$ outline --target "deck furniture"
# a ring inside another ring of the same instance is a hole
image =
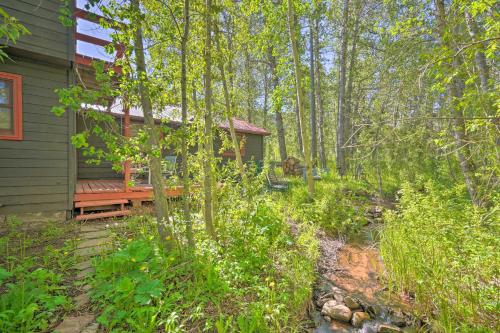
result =
[[[177,160],[177,156],[173,155],[169,155],[164,157],[163,162],[163,174],[166,178],[170,178],[176,174]]]
[[[277,191],[284,192],[288,190],[289,186],[288,182],[284,180],[278,178],[276,175],[273,167],[270,167],[267,174],[266,173],[266,177],[268,184],[268,188],[272,191]]]
[[[318,171],[318,168],[313,168],[312,171],[313,180],[320,180],[322,179],[321,176]],[[305,181],[307,177],[306,174],[306,169],[304,166],[303,171],[303,177]]]

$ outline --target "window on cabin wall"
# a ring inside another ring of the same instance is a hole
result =
[[[5,140],[22,140],[22,78],[20,75],[2,72],[0,72],[0,139]]]
[[[237,132],[237,136],[238,142],[240,146],[240,153],[241,157],[244,157],[246,154],[246,136],[242,134],[238,134]],[[235,153],[233,149],[227,149],[229,150],[225,150],[222,154],[223,157],[235,157]],[[231,140],[230,137],[229,140]]]

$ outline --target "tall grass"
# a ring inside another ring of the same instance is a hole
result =
[[[389,283],[394,289],[414,294],[416,309],[419,315],[427,316],[432,323],[434,330],[442,332],[471,331],[480,332],[499,331],[499,288],[498,279],[500,268],[498,250],[500,243],[500,230],[498,220],[498,206],[487,211],[473,207],[464,194],[464,188],[445,189],[429,181],[419,189],[415,189],[415,185],[405,184],[402,190],[398,213],[388,213],[385,217],[386,223],[381,236],[381,254],[388,272]]]
[[[322,175],[322,180],[316,182],[314,196],[312,199],[309,195],[306,186],[301,179],[296,179],[292,181],[291,188],[285,195],[280,197],[280,204],[286,211],[286,213],[296,221],[300,221],[312,223],[320,227],[326,232],[334,236],[355,233],[367,222],[365,216],[365,211],[369,202],[368,192],[365,184],[348,177],[341,178],[332,173]]]

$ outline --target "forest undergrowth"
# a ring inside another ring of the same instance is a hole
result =
[[[243,188],[230,181],[220,186],[217,216],[218,237],[214,240],[206,234],[201,213],[193,214],[196,245],[193,249],[183,246],[167,251],[159,238],[154,218],[146,213],[134,215],[119,222],[124,226],[113,233],[114,251],[93,260],[96,271],[90,280],[92,287],[91,298],[94,311],[99,314],[97,321],[108,331],[164,332],[204,331],[227,332],[301,332],[307,325],[307,309],[311,300],[313,286],[318,276],[316,264],[320,254],[317,234],[321,230],[334,239],[356,235],[367,223],[366,212],[373,205],[374,191],[368,182],[323,173],[323,179],[317,182],[315,198],[310,199],[302,179],[292,179],[287,193],[267,192],[263,185],[255,191],[243,193]],[[435,332],[476,331],[493,332],[498,329],[497,280],[499,265],[495,250],[498,246],[498,207],[476,208],[470,202],[463,187],[445,188],[436,181],[429,180],[404,184],[397,196],[397,209],[384,212],[384,222],[378,224],[381,254],[386,271],[383,281],[391,290],[409,295],[415,316],[429,323]],[[37,254],[26,255],[19,261],[12,252],[0,271],[0,315],[3,331],[42,332],[55,323],[48,317],[71,311],[71,282],[68,269],[74,260],[70,254],[75,242],[69,241],[56,246],[50,245],[43,255],[43,265],[36,261]],[[173,214],[170,222],[179,244],[186,242],[180,202],[172,202]],[[7,251],[15,239],[21,239],[19,232],[12,232],[2,239],[3,250]],[[61,237],[62,229],[52,228],[54,234],[46,237]],[[29,241],[24,240],[20,249],[30,247]],[[261,178],[250,179],[256,184],[263,184]]]

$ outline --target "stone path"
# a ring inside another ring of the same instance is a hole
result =
[[[92,259],[95,255],[102,254],[111,249],[111,243],[110,230],[117,224],[112,224],[108,222],[98,222],[94,221],[80,225],[79,242],[75,254],[78,263],[74,267],[76,271],[76,282],[80,281],[84,282],[89,275],[94,273],[94,269],[92,266]],[[57,326],[53,332],[62,333],[97,333],[100,325],[94,321],[96,317],[90,309],[89,294],[91,287],[89,284],[84,283],[77,289],[80,293],[73,298],[74,310],[74,315],[65,317],[63,321]]]

